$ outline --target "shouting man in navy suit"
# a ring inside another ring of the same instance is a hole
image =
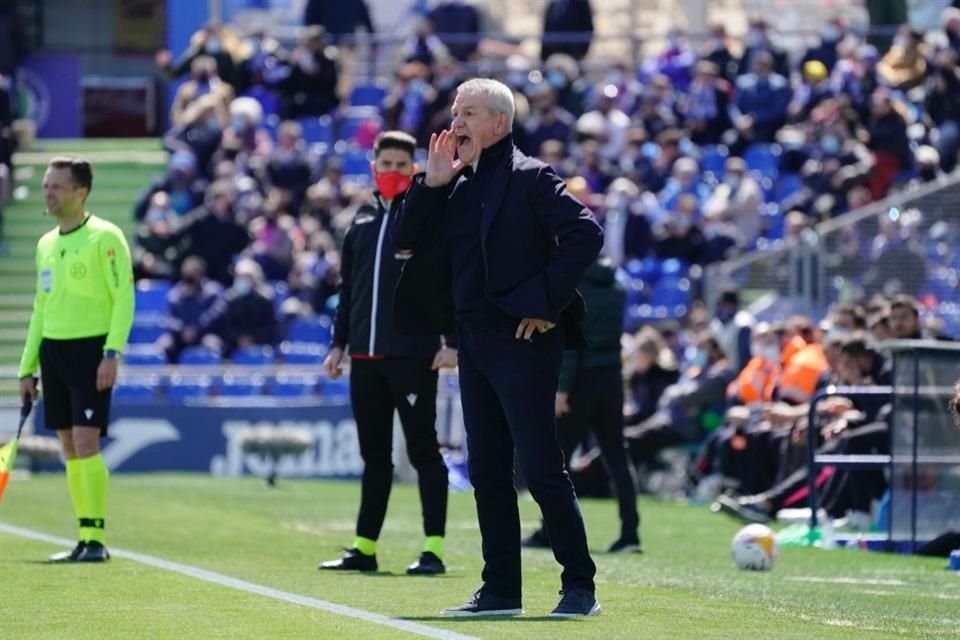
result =
[[[396,290],[395,323],[401,333],[436,334],[456,330],[459,344],[460,385],[467,439],[469,476],[474,487],[484,559],[483,584],[465,605],[445,610],[444,615],[513,615],[522,613],[520,523],[513,477],[514,452],[532,495],[541,509],[557,561],[563,566],[561,600],[550,615],[562,618],[600,613],[594,586],[595,566],[589,554],[583,520],[556,436],[554,404],[563,349],[584,342],[579,324],[586,309],[575,287],[602,247],[602,231],[587,208],[566,190],[565,185],[549,166],[516,150],[511,135],[515,108],[510,88],[491,79],[472,79],[459,86],[453,106],[452,128],[431,136],[426,172],[416,177],[405,200],[393,236],[398,249],[414,252],[406,263]]]

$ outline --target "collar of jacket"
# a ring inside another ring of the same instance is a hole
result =
[[[492,145],[482,150],[477,170],[488,169],[492,166],[496,165],[499,160],[513,148],[513,142],[512,133],[508,133],[504,138]]]

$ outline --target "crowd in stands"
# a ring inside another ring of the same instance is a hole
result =
[[[827,384],[889,384],[889,362],[875,346],[879,340],[925,336],[920,305],[912,297],[882,295],[903,259],[880,259],[907,246],[905,228],[893,218],[876,238],[856,239],[848,256],[854,265],[888,265],[892,272],[874,273],[869,302],[834,307],[826,318],[795,317],[773,324],[755,323],[734,291],[725,292],[714,310],[694,299],[691,270],[781,241],[791,243],[814,224],[879,200],[906,183],[932,181],[955,168],[960,144],[960,10],[946,9],[941,30],[925,34],[903,26],[888,51],[879,51],[838,17],[828,19],[811,47],[790,58],[765,20],[755,17],[742,41],[715,24],[705,44],[694,46],[679,28],[668,32],[664,49],[635,63],[617,60],[597,76],[583,74],[580,62],[589,49],[589,3],[550,3],[544,21],[558,33],[575,23],[588,36],[574,42],[546,41],[542,61],[510,52],[497,75],[513,89],[518,110],[512,139],[523,151],[550,164],[595,212],[605,231],[605,253],[620,269],[632,310],[650,303],[668,310],[659,316],[628,314],[624,339],[629,398],[624,414],[635,463],[655,470],[661,449],[682,446],[698,451],[691,481],[721,475],[740,498],[725,498],[723,510],[760,521],[794,501],[802,481],[801,449],[809,399]],[[297,319],[329,316],[336,306],[340,244],[355,210],[370,196],[368,152],[378,130],[403,129],[421,144],[448,125],[456,85],[479,69],[477,43],[449,35],[479,32],[478,20],[443,4],[419,23],[390,84],[360,83],[340,96],[339,48],[357,25],[373,28],[362,12],[338,26],[312,1],[303,39],[288,49],[262,31],[239,38],[226,27],[205,27],[178,58],[161,51],[157,61],[171,76],[188,78],[177,88],[164,145],[171,151],[168,172],[146,188],[133,212],[139,224],[134,254],[137,278],[172,281],[160,344],[172,363],[190,347],[210,348],[226,357],[254,345],[278,346]],[[819,440],[829,450],[878,450],[890,414],[875,403],[839,398],[824,405]],[[883,491],[883,476],[837,474],[825,481],[831,515],[864,514]]]

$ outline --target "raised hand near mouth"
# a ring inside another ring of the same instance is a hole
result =
[[[424,184],[428,187],[439,187],[449,183],[462,167],[461,161],[456,159],[457,137],[452,131],[444,129],[440,134],[431,134],[428,150],[428,154]]]

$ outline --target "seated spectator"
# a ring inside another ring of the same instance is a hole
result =
[[[720,143],[724,134],[731,125],[728,112],[730,94],[733,88],[719,74],[718,68],[710,62],[702,61],[696,65],[694,76],[685,100],[681,101],[679,107],[684,119],[684,125],[690,132],[691,141],[699,145],[715,145]]]
[[[727,397],[732,405],[756,405],[767,401],[770,392],[781,370],[779,338],[773,331],[772,327],[766,323],[759,323],[754,330],[750,346],[751,356],[746,365],[734,380],[727,386]]]
[[[674,258],[690,265],[703,264],[705,237],[695,222],[698,207],[696,197],[690,194],[682,194],[677,200],[675,208],[655,230],[654,252],[658,259],[662,260]]]
[[[779,45],[774,42],[768,23],[764,18],[757,17],[751,19],[748,26],[748,31],[744,39],[745,48],[739,61],[737,76],[743,76],[755,71],[755,59],[763,54],[769,56],[771,72],[783,77],[789,77],[790,69],[787,54]]]
[[[955,6],[946,8],[941,12],[941,24],[946,37],[948,46],[960,56],[960,9]]]
[[[530,116],[524,124],[526,135],[524,141],[530,154],[535,154],[547,140],[555,140],[565,143],[569,141],[575,124],[575,119],[570,113],[558,105],[556,91],[546,83],[540,83],[532,87],[530,91],[530,100],[531,112]]]
[[[174,62],[172,54],[167,48],[157,52],[156,57],[157,66],[174,78],[179,78],[192,68],[194,60],[202,55],[215,59],[217,75],[230,86],[236,88],[238,84],[236,64],[238,47],[237,39],[230,28],[211,22],[193,34],[187,49]]]
[[[931,338],[924,334],[921,327],[919,305],[915,299],[908,295],[899,295],[891,302],[889,313],[889,327],[892,338],[900,340],[917,340]]]
[[[736,98],[730,109],[730,117],[738,133],[741,146],[756,142],[770,143],[775,140],[776,132],[786,123],[792,92],[788,81],[784,76],[774,72],[774,58],[769,52],[760,51],[753,58],[752,72],[738,77]]]
[[[928,145],[923,145],[918,147],[914,155],[917,177],[913,183],[920,184],[936,181],[945,175],[945,173],[941,166],[941,159],[940,155],[936,149]]]
[[[871,97],[881,83],[877,68],[879,55],[875,47],[871,45],[862,45],[856,48],[850,60],[842,60],[838,62],[831,81],[834,86],[834,93],[852,107],[861,121],[866,120],[869,116],[871,105]]]
[[[726,389],[734,375],[717,341],[708,335],[701,335],[697,340],[697,353],[692,367],[680,378],[679,382],[667,388],[661,397],[657,410],[653,415],[636,426],[624,430],[635,463],[649,467],[655,464],[657,456],[663,449],[682,444],[699,443],[705,436],[720,425],[726,400]]]
[[[257,263],[249,259],[241,259],[234,270],[233,283],[225,297],[225,308],[219,328],[219,334],[223,341],[225,355],[229,357],[236,349],[260,345],[271,346],[277,341],[276,320],[271,292],[265,287],[262,271]]]
[[[132,249],[135,279],[148,278],[173,280],[176,276],[176,266],[179,262],[182,250],[181,229],[184,221],[172,208],[169,195],[164,191],[157,191],[151,196],[148,209],[143,219],[137,226],[135,243]]]
[[[191,220],[184,232],[188,247],[185,254],[203,258],[207,268],[207,273],[210,278],[225,286],[231,283],[230,267],[235,259],[248,245],[250,241],[248,230],[234,219],[233,204],[234,195],[232,189],[224,183],[216,183],[210,187],[205,206],[191,215]]]
[[[269,36],[263,28],[255,28],[244,41],[238,61],[238,78],[237,95],[252,97],[260,102],[266,114],[272,115],[280,112],[280,98],[273,85],[284,75],[286,58],[288,54],[277,40]]]
[[[219,352],[222,345],[220,338],[215,333],[220,321],[220,317],[224,312],[224,289],[222,285],[206,278],[206,266],[202,258],[194,256],[185,259],[181,267],[181,280],[167,294],[168,314],[165,323],[166,331],[157,344],[167,355],[169,362],[175,363],[184,348],[201,344]]]
[[[907,132],[907,123],[894,104],[893,98],[889,91],[880,89],[873,96],[871,115],[867,128],[858,133],[858,137],[867,145],[874,155],[874,166],[869,178],[869,186],[874,199],[880,199],[886,196],[897,174],[905,168],[913,165]]]
[[[548,165],[562,178],[570,177],[570,173],[565,152],[565,145],[562,141],[554,139],[550,139],[544,141],[540,146],[537,154],[537,158]]]
[[[639,424],[654,415],[665,390],[678,382],[680,375],[676,356],[667,345],[662,336],[654,327],[646,326],[637,335],[632,364],[633,371],[629,381],[630,394],[625,407],[625,424],[629,426]]]
[[[644,74],[650,76],[661,74],[668,77],[675,88],[681,92],[686,92],[690,84],[693,68],[697,60],[697,56],[688,44],[685,33],[681,29],[673,28],[667,32],[665,46],[657,56],[648,60],[643,66]]]
[[[617,178],[610,186],[606,195],[603,220],[604,234],[604,251],[618,266],[631,259],[647,257],[653,247],[653,237],[650,223],[645,214],[640,191],[636,184],[626,178]]]
[[[879,62],[877,68],[879,76],[884,83],[896,89],[907,91],[922,84],[927,71],[927,65],[922,33],[913,29],[910,25],[904,24],[898,31],[892,46]]]
[[[270,197],[264,205],[262,215],[253,219],[250,226],[253,243],[251,247],[252,257],[262,269],[264,277],[272,281],[286,281],[294,261],[294,245],[290,233],[295,224],[295,220],[282,209],[283,205],[277,197]]]
[[[477,56],[481,36],[480,29],[480,21],[481,17],[477,7],[460,1],[443,1],[431,9],[428,15],[434,29],[450,53],[461,62],[473,61]]]
[[[306,29],[303,40],[290,54],[285,71],[278,76],[277,86],[282,98],[282,116],[286,119],[294,119],[304,116],[321,116],[331,112],[339,105],[339,98],[337,94],[339,54],[336,46],[325,44],[325,30],[319,26],[311,26]]]
[[[936,145],[944,171],[950,172],[957,166],[957,156],[960,149],[960,102],[956,98],[960,93],[960,69],[957,64],[959,53],[952,48],[936,53],[935,66],[927,77],[925,107],[928,115],[937,128],[938,135]]]
[[[878,344],[895,338],[891,328],[889,312],[886,314],[877,314],[868,318],[867,327],[871,336]]]
[[[266,182],[270,187],[285,190],[289,195],[290,211],[299,211],[313,177],[313,167],[306,153],[301,125],[294,121],[286,121],[281,124],[278,130],[276,147],[267,159],[266,170]]]
[[[397,69],[395,81],[390,92],[384,100],[382,107],[385,127],[389,129],[397,129],[407,131],[425,145],[429,138],[426,134],[428,125],[428,114],[438,97],[437,91],[429,83],[430,69],[424,62],[415,61],[404,64]]]
[[[560,106],[571,113],[574,117],[578,117],[584,113],[586,98],[589,86],[586,80],[581,77],[578,63],[571,56],[561,53],[556,53],[546,59],[544,67],[545,79],[557,92]]]
[[[819,36],[821,41],[815,46],[808,48],[800,63],[802,69],[809,61],[816,61],[823,64],[828,73],[832,72],[839,58],[838,45],[846,34],[847,29],[843,18],[837,15],[828,20],[821,29]]]
[[[591,192],[604,192],[613,180],[616,168],[602,156],[599,144],[594,140],[587,140],[579,146],[579,174],[586,182]]]
[[[716,337],[734,374],[739,372],[751,357],[751,345],[752,327],[756,324],[756,320],[752,314],[745,309],[741,309],[739,293],[734,289],[729,289],[720,293],[716,305],[715,316],[710,325],[711,334]]]
[[[638,169],[640,181],[645,189],[655,193],[659,193],[666,188],[668,181],[674,170],[675,163],[681,158],[680,145],[683,138],[683,132],[677,129],[668,129],[657,136],[656,141],[659,152],[648,165],[641,165]]]
[[[656,195],[663,209],[668,210],[673,208],[682,195],[691,195],[696,199],[698,210],[707,200],[710,195],[710,188],[702,181],[697,161],[689,157],[681,157],[674,163],[671,176],[663,190]]]
[[[787,110],[789,122],[801,123],[809,120],[814,109],[822,103],[833,96],[833,89],[830,83],[827,67],[818,60],[810,60],[802,66],[802,82],[793,96]]]
[[[671,130],[678,125],[676,114],[669,107],[662,105],[657,93],[648,88],[642,91],[638,97],[636,110],[632,120],[637,123],[645,133],[647,138],[654,139]]]
[[[766,400],[786,402],[793,405],[801,405],[807,402],[813,397],[822,374],[829,369],[829,365],[824,354],[822,345],[813,340],[812,331],[808,324],[775,328],[775,332],[780,335],[781,353],[780,358],[781,370]]]
[[[222,133],[230,123],[227,109],[220,97],[208,94],[197,99],[183,112],[179,124],[175,125],[164,137],[164,146],[172,152],[183,149],[192,153],[196,160],[199,175],[208,181],[211,177],[211,162],[222,141]]]
[[[596,112],[602,117],[603,127],[603,140],[600,150],[601,156],[608,161],[617,161],[625,148],[627,140],[627,134],[631,125],[630,119],[616,104],[619,93],[618,89],[613,85],[607,84],[597,98]],[[589,117],[589,113],[582,117]]]
[[[927,268],[925,259],[910,232],[901,222],[901,211],[893,209],[885,216],[879,217],[880,227],[871,244],[869,256],[870,263],[865,273],[862,274],[862,282],[868,294],[878,293],[918,291],[927,283]]]
[[[203,55],[194,59],[191,65],[190,79],[179,86],[176,92],[170,111],[170,123],[175,126],[186,124],[186,110],[198,99],[208,95],[215,97],[224,110],[234,97],[234,89],[219,77],[217,70],[217,62],[213,57]]]
[[[229,108],[230,118],[230,125],[224,133],[223,142],[224,148],[231,147],[236,151],[234,161],[242,172],[250,174],[260,159],[265,159],[272,151],[273,143],[269,132],[262,126],[263,120],[263,111],[259,101],[249,97],[241,97],[232,101]]]
[[[745,244],[739,230],[735,225],[723,220],[717,213],[705,213],[702,218],[701,227],[705,240],[703,253],[702,264],[707,265],[731,259],[737,255]]]
[[[179,215],[184,215],[201,204],[204,199],[204,195],[208,182],[199,175],[196,158],[191,151],[181,150],[175,152],[170,156],[168,173],[155,179],[143,190],[134,206],[134,216],[137,221],[143,220],[150,205],[150,200],[155,192],[164,191],[169,195],[171,208]]]
[[[725,26],[721,23],[714,23],[709,28],[709,36],[701,52],[701,59],[714,65],[720,77],[729,82],[735,78],[738,62],[731,50],[729,41]]]
[[[746,164],[741,158],[731,157],[725,162],[723,182],[714,189],[704,205],[704,215],[708,217],[718,216],[721,221],[733,224],[739,231],[744,247],[750,247],[759,235],[761,224],[761,210],[764,203],[763,189],[752,174],[748,173]]]
[[[401,57],[405,63],[416,62],[431,67],[437,59],[449,55],[446,47],[434,31],[434,26],[428,16],[422,16],[415,20],[413,32],[402,45]]]

